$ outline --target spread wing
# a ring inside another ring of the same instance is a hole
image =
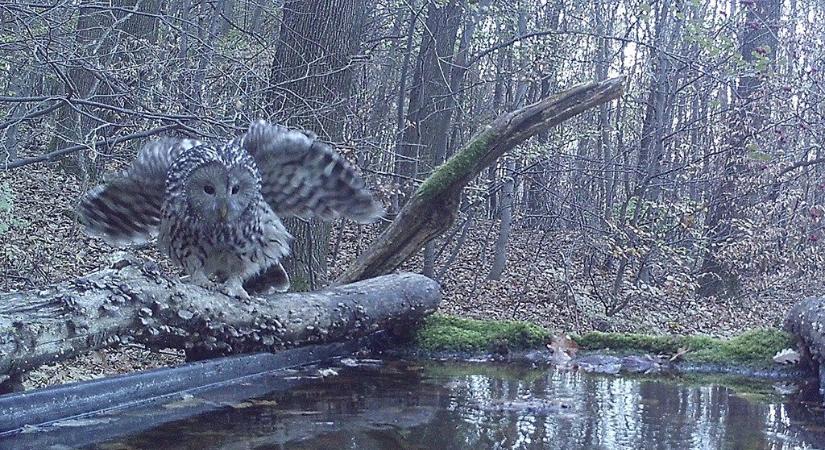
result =
[[[77,207],[79,219],[88,234],[101,237],[110,244],[119,246],[146,242],[157,234],[161,216],[161,209],[165,193],[167,172],[169,168],[182,151],[201,144],[196,140],[165,138],[150,143],[141,148],[137,157],[130,167],[124,172],[108,177],[104,183],[90,190],[82,196]]]
[[[259,121],[252,124],[242,141],[243,148],[255,159],[262,181],[262,195],[273,210],[282,217],[294,216],[319,218],[329,220],[344,216],[362,223],[372,222],[383,215],[384,209],[365,187],[364,179],[356,172],[355,168],[329,146],[302,132],[290,130],[282,126]]]

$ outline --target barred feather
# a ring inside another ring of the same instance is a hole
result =
[[[308,133],[289,130],[281,126],[259,121],[252,124],[242,141],[242,146],[255,159],[262,181],[262,193],[266,201],[279,216],[317,217],[326,220],[334,219],[343,216],[362,223],[372,222],[384,214],[384,209],[365,187],[364,180],[358,174],[353,166],[331,148]]]
[[[88,234],[100,237],[112,245],[121,246],[144,243],[152,238],[157,234],[161,218],[161,208],[165,193],[166,174],[172,163],[183,150],[200,144],[196,141],[165,138],[148,144],[141,149],[138,156],[129,169],[122,173],[109,177],[104,184],[91,189],[81,199],[78,205],[78,216]]]
[[[154,206],[159,203],[159,199],[150,193],[142,192],[140,186],[128,180],[118,180],[106,185],[101,185],[89,191],[81,200],[78,206],[78,211],[81,223],[85,226],[87,234],[103,238],[107,243],[117,246],[143,243],[149,240],[157,233],[157,229],[160,223],[160,210]]]

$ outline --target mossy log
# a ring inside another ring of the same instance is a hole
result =
[[[352,339],[370,334],[378,330],[403,330],[435,310],[440,300],[440,289],[437,283],[421,275],[401,274],[380,277],[316,292],[279,294],[242,301],[164,276],[154,263],[130,259],[122,259],[106,270],[34,291],[0,295],[0,383],[13,383],[23,373],[36,367],[127,341],[141,343],[153,348],[176,348],[185,350],[190,359],[260,351],[274,351],[291,347]]]
[[[579,85],[533,104],[501,116],[478,133],[460,150],[426,179],[402,209],[393,222],[337,281],[341,283],[347,283],[381,275],[392,272],[423,247],[425,243],[447,230],[455,221],[462,189],[473,179],[505,153],[531,137],[584,111],[617,98],[622,94],[625,77],[621,76],[602,81]]]

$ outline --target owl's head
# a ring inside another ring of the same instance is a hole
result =
[[[189,174],[186,184],[186,196],[190,212],[204,221],[208,224],[217,225],[228,223],[234,223],[250,206],[256,199],[259,194],[259,183],[255,173],[247,167],[241,166],[229,166],[221,161],[211,161],[196,168]]]

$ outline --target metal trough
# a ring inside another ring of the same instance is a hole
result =
[[[378,334],[350,342],[309,346],[272,353],[264,353],[227,357],[142,372],[0,396],[0,448],[12,448],[16,449],[83,446],[152,428],[167,422],[183,419],[268,393],[286,390],[307,382],[306,377],[285,377],[289,370],[354,353],[381,340]],[[197,394],[199,402],[184,408],[162,408],[164,403]]]

